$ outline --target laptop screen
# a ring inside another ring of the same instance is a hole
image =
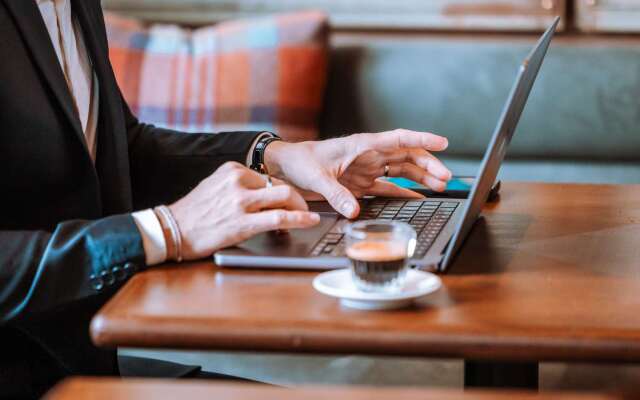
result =
[[[477,180],[471,190],[463,215],[455,232],[448,246],[443,260],[440,266],[440,270],[445,270],[462,245],[477,219],[494,183],[499,171],[500,166],[504,159],[507,148],[512,138],[525,105],[560,19],[559,16],[542,36],[534,48],[521,65],[514,85],[512,88],[480,167]]]

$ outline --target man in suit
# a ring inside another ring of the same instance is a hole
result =
[[[400,130],[375,134],[362,134],[319,142],[286,143],[266,132],[240,132],[187,135],[141,123],[132,115],[117,86],[109,60],[106,34],[99,0],[0,0],[0,223],[0,395],[18,397],[37,397],[59,379],[72,374],[93,375],[118,374],[115,351],[94,348],[88,336],[88,321],[101,305],[136,272],[163,262],[208,258],[213,252],[264,231],[313,226],[320,218],[307,210],[305,199],[322,196],[344,215],[352,218],[360,212],[356,197],[366,194],[416,196],[377,178],[383,175],[405,176],[441,191],[451,174],[429,151],[445,150],[448,141],[437,135]],[[271,188],[262,175],[246,167],[251,166],[270,172],[276,184]]]

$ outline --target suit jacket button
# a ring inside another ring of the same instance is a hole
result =
[[[111,271],[113,275],[117,281],[122,281],[126,279],[126,273],[121,266],[115,266],[111,268]]]
[[[134,263],[128,262],[124,265],[124,272],[125,272],[127,276],[131,276],[137,272],[137,267]]]
[[[115,282],[115,278],[113,274],[108,270],[107,271],[106,269],[101,271],[100,275],[104,282],[106,284],[109,286],[113,285]]]
[[[91,274],[89,278],[91,284],[94,290],[99,291],[101,291],[104,287],[104,283],[103,279],[99,276],[94,275],[96,274]]]

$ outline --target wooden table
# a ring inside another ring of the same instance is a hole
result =
[[[425,400],[429,399],[440,400],[609,400],[623,399],[623,395],[609,394],[548,393],[543,394],[521,391],[464,391],[393,388],[320,388],[322,387],[289,389],[263,385],[233,385],[188,381],[102,379],[92,378],[73,378],[58,385],[45,396],[45,400],[74,400],[78,399],[93,400],[163,399],[216,400],[289,400],[297,399],[316,400],[336,399],[345,400]]]
[[[445,287],[408,310],[368,312],[342,308],[337,301],[313,291],[311,283],[315,273],[219,269],[209,261],[154,269],[135,276],[96,316],[90,329],[96,345],[285,352],[328,353],[462,358],[468,361],[465,380],[469,386],[484,385],[536,386],[538,361],[587,361],[640,362],[640,186],[573,185],[505,183],[500,202],[488,205],[449,273],[443,279]]]

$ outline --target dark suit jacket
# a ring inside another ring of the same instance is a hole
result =
[[[35,396],[61,377],[71,374],[116,374],[115,352],[95,349],[88,338],[88,322],[99,306],[133,274],[144,267],[144,254],[140,235],[129,212],[134,210],[173,201],[187,192],[224,162],[233,160],[242,162],[258,132],[207,134],[183,134],[141,123],[133,116],[121,95],[108,59],[107,38],[99,0],[72,0],[73,9],[81,25],[91,60],[100,84],[100,101],[96,164],[91,161],[69,91],[35,0],[0,0],[0,392]]]

